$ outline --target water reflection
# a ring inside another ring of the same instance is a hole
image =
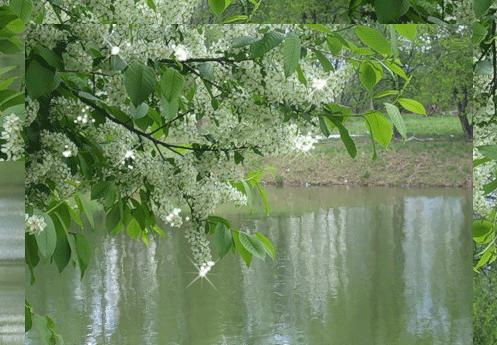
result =
[[[24,300],[24,190],[23,186],[24,174],[24,162],[1,162],[0,167],[0,344],[5,345],[24,344],[24,309],[22,305]]]
[[[186,256],[188,246],[180,231],[168,231],[168,239],[148,247],[125,236],[92,238],[96,248],[95,257],[81,283],[78,272],[67,269],[60,277],[52,266],[37,269],[40,291],[28,290],[28,296],[40,310],[52,314],[67,344],[362,344],[471,344],[472,313],[471,250],[471,207],[469,194],[439,191],[437,195],[399,195],[397,190],[384,189],[375,199],[360,189],[351,203],[336,201],[337,190],[322,188],[308,203],[319,201],[314,208],[266,217],[257,215],[228,215],[235,227],[267,234],[277,250],[276,261],[254,262],[249,270],[237,256],[229,255],[214,266],[209,277],[219,291],[198,281],[185,290],[195,275],[186,273],[196,271]],[[293,196],[286,195],[284,201],[296,205],[303,194],[292,189]],[[331,206],[322,198],[326,191],[334,196]],[[36,344],[36,334],[29,334],[28,344]]]

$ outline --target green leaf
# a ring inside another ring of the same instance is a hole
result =
[[[128,235],[133,238],[136,238],[141,234],[142,230],[138,221],[133,217],[130,221],[128,225],[126,230]]]
[[[472,41],[474,45],[479,45],[484,38],[485,38],[488,32],[487,28],[478,22],[473,22],[473,32]]]
[[[491,159],[487,157],[486,157],[479,159],[475,159],[473,162],[473,168],[477,166],[491,161]]]
[[[417,34],[417,25],[415,24],[394,24],[394,27],[397,32],[402,36],[407,38],[412,42],[414,43],[415,38]]]
[[[60,274],[62,272],[69,262],[71,258],[72,249],[67,237],[67,233],[61,220],[60,215],[55,214],[52,219],[56,230],[57,236],[57,244],[53,255],[53,259],[56,264],[57,268]]]
[[[120,202],[119,200],[113,207],[112,207],[106,215],[105,223],[106,229],[107,231],[112,233],[114,231],[118,228],[120,228],[120,224],[122,224],[121,219]]]
[[[356,34],[361,40],[365,44],[382,54],[387,55],[391,55],[392,53],[391,47],[389,42],[381,32],[376,29],[366,26],[356,26],[355,29]]]
[[[270,31],[264,34],[263,38],[255,42],[250,45],[249,55],[250,59],[254,59],[262,56],[277,46],[282,42],[285,37],[285,35],[277,31]]]
[[[482,146],[478,146],[476,147],[481,154],[493,160],[497,160],[497,145],[484,145]]]
[[[53,211],[58,218],[60,219],[61,223],[66,233],[69,229],[71,224],[71,218],[67,203],[66,204],[65,202],[61,204]]]
[[[236,150],[234,156],[235,164],[239,165],[238,164],[243,162],[244,158],[244,156],[240,153],[237,151]]]
[[[388,103],[384,103],[388,114],[394,125],[397,129],[405,141],[406,135],[406,126],[404,120],[399,111],[398,107],[392,104]]]
[[[112,55],[109,59],[110,69],[116,71],[120,71],[124,70],[127,66],[127,63],[118,55]]]
[[[449,24],[448,23],[436,17],[432,16],[428,16],[426,19],[427,24],[428,23],[431,23],[443,25]]]
[[[236,248],[239,251],[240,255],[245,262],[248,268],[251,264],[252,255],[242,244],[239,239],[239,232],[235,230],[233,230],[233,237]]]
[[[250,36],[240,36],[235,39],[232,45],[232,48],[239,48],[247,46],[257,41],[258,41],[258,39],[254,37]]]
[[[494,71],[493,68],[492,63],[490,59],[487,59],[476,62],[473,73],[475,75],[492,75]]]
[[[327,45],[330,51],[333,55],[338,56],[340,53],[342,49],[343,45],[340,40],[337,37],[329,36],[327,38]]]
[[[33,310],[27,300],[25,300],[25,332],[28,332],[32,327],[33,319],[32,321],[33,314]]]
[[[149,109],[149,105],[147,103],[143,102],[137,107],[136,107],[132,104],[130,104],[130,113],[131,115],[135,120],[138,119],[142,118],[147,115]]]
[[[261,234],[257,232],[256,231],[255,235],[264,245],[265,250],[268,255],[272,257],[273,261],[275,258],[275,253],[276,255],[274,248],[272,244],[266,237]]]
[[[155,12],[156,12],[156,5],[154,1],[155,0],[146,0],[148,6]]]
[[[214,236],[217,252],[220,258],[222,258],[228,253],[232,246],[233,240],[230,229],[223,223],[219,222],[216,227]]]
[[[178,111],[179,107],[179,98],[182,92],[184,84],[184,77],[176,69],[172,68],[168,68],[162,76],[160,84],[161,90],[161,102],[166,119],[171,120],[175,116]]]
[[[22,34],[25,28],[25,25],[22,19],[18,18],[14,18],[16,19],[11,20],[4,28],[16,34]]]
[[[232,0],[208,0],[209,5],[212,11],[219,17],[230,4]]]
[[[493,227],[493,223],[489,221],[485,220],[476,220],[474,221],[473,222],[473,238],[475,242],[482,244],[488,243],[493,240],[494,236],[495,238],[495,233],[492,231]]]
[[[426,115],[426,111],[423,105],[417,101],[415,100],[403,98],[399,98],[398,100],[402,107],[406,108],[405,109],[414,113],[422,114]]]
[[[38,247],[37,245],[35,236],[33,235],[26,234],[25,239],[25,261],[28,266],[30,270],[31,276],[31,285],[33,285],[35,281],[34,271],[34,267],[36,267],[39,262]]]
[[[29,64],[27,68],[25,76],[26,88],[28,92],[32,99],[37,99],[41,96],[48,94],[52,91],[55,81],[55,71],[51,71],[44,67],[37,61],[33,59]]]
[[[375,95],[374,94],[374,98],[380,98],[385,97],[391,95],[398,95],[399,93],[399,91],[395,90],[390,90],[386,91],[380,92]]]
[[[267,199],[267,193],[263,186],[259,183],[257,181],[256,186],[257,190],[258,188],[259,195],[265,207],[265,211],[266,215],[269,215],[270,207],[270,205]]]
[[[240,242],[247,251],[263,260],[265,259],[266,253],[265,247],[261,240],[256,236],[254,235],[247,234],[243,232],[239,232],[239,240]]]
[[[33,2],[30,0],[11,0],[10,3],[10,8],[12,9],[13,13],[17,15],[24,23],[28,23],[30,17],[33,9]]]
[[[78,92],[78,97],[81,97],[89,100],[96,101],[100,101],[100,99],[96,97],[89,93],[83,91],[79,91],[81,92]]]
[[[494,179],[494,180],[484,185],[483,185],[482,189],[483,189],[485,195],[486,195],[492,192],[497,189],[497,179]]]
[[[298,79],[303,85],[307,86],[307,81],[305,77],[301,68],[300,64],[299,63],[296,67],[297,72],[298,76]]]
[[[42,215],[47,225],[43,231],[39,234],[35,235],[38,248],[41,254],[48,260],[54,253],[57,242],[57,236],[54,224],[51,218],[47,215],[43,213],[38,213],[38,215]],[[37,212],[34,213],[37,214]]]
[[[407,12],[410,6],[410,0],[374,0],[374,6],[375,12],[380,23],[384,24],[396,21],[403,15]]]
[[[153,68],[140,63],[135,62],[130,65],[126,68],[124,78],[124,82],[125,88],[134,106],[137,107],[144,102],[153,91],[155,84],[155,73]]]
[[[408,78],[403,69],[394,63],[392,63],[388,61],[383,61],[383,62],[387,67],[389,69],[394,73],[400,76],[404,79],[407,80]]]
[[[111,191],[114,187],[114,186],[113,182],[109,181],[101,181],[92,187],[91,192],[91,200],[98,199],[104,197],[111,192]]]
[[[44,317],[38,314],[34,314],[34,323],[37,330],[40,336],[41,342],[45,345],[53,345],[53,343],[51,340],[52,336],[52,332],[48,329],[47,325],[47,321],[46,317]]]
[[[16,65],[12,66],[8,66],[0,68],[0,76],[13,70],[18,68],[18,66],[14,66]]]
[[[377,112],[373,112],[365,115],[366,120],[369,124],[370,129],[374,137],[382,147],[387,147],[391,140],[393,132],[391,124],[388,121],[381,113]]]
[[[372,159],[374,162],[377,158],[377,153],[376,146],[374,138],[372,129],[368,121],[366,119],[366,122],[367,128],[370,133],[370,136],[373,148],[373,155]]]
[[[495,0],[474,0],[473,3],[473,8],[476,19],[477,19],[484,15],[488,10]]]
[[[326,137],[330,136],[330,132],[327,124],[325,120],[325,117],[321,116],[319,116],[319,124],[321,131],[325,137]]]
[[[475,269],[477,269],[483,266],[493,259],[493,258],[496,254],[496,247],[494,246],[488,246],[478,262],[474,268]]]
[[[34,47],[32,51],[31,50],[31,55],[35,56],[38,60],[40,62],[45,63],[49,66],[43,66],[46,67],[50,67],[57,70],[63,70],[64,68],[63,60],[52,50],[46,48],[38,45],[38,46]],[[40,61],[41,58],[44,61]]]
[[[376,53],[372,49],[364,47],[360,47],[353,50],[354,54],[361,55],[373,55]]]
[[[283,50],[283,57],[285,77],[287,78],[293,74],[299,62],[300,56],[301,45],[299,36],[294,33],[289,33],[284,41]]]
[[[340,137],[346,148],[351,158],[355,158],[357,151],[355,144],[353,140],[350,136],[347,129],[346,128],[341,121],[340,118],[331,116],[332,115],[327,115],[328,119],[339,129]]]
[[[248,19],[249,17],[246,15],[234,15],[236,16],[232,16],[224,20],[223,19],[223,24],[226,24],[231,23],[237,21],[244,21]]]
[[[360,67],[359,72],[359,78],[361,82],[366,89],[370,91],[372,90],[379,80],[377,80],[377,75],[371,63],[367,62],[363,62]]]
[[[334,69],[330,61],[321,51],[313,49],[313,51],[324,70],[326,72],[334,71]]]
[[[23,92],[17,92],[13,90],[0,90],[0,111],[5,111],[6,109],[14,107],[16,105],[24,103],[25,99],[25,93]],[[23,115],[20,113],[16,113],[16,115]]]
[[[80,213],[84,213],[87,219],[90,224],[92,229],[96,229],[95,228],[93,217],[90,206],[88,201],[84,196],[79,193],[74,196],[74,197],[80,211]]]
[[[11,77],[13,78],[9,78],[4,80],[0,82],[0,91],[6,89],[9,85],[13,84],[11,83],[17,78]]]
[[[80,268],[81,274],[81,279],[82,279],[87,268],[91,257],[91,248],[89,245],[85,236],[81,234],[76,234],[75,240],[76,246],[76,251]]]

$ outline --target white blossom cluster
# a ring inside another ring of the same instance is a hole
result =
[[[25,110],[26,114],[25,123],[26,126],[30,126],[31,124],[35,119],[37,115],[39,108],[39,102],[35,101],[28,97],[26,97],[25,104]]]
[[[78,152],[76,145],[63,133],[51,132],[47,130],[42,130],[40,134],[40,140],[42,145],[45,149],[49,150],[54,153],[58,153],[65,157],[76,156]]]
[[[313,136],[310,132],[306,135],[300,135],[296,138],[295,139],[295,145],[296,149],[302,152],[306,152],[311,150],[315,148],[315,144],[319,141],[317,136]]]
[[[22,122],[18,116],[14,114],[10,114],[5,117],[3,125],[3,129],[1,133],[0,139],[7,141],[1,145],[1,151],[7,155],[7,160],[17,160],[24,156],[24,141],[22,135],[24,130]]]
[[[200,224],[195,224],[193,222],[187,227],[185,236],[191,246],[193,258],[196,263],[202,268],[207,266],[209,262],[212,262],[212,258],[208,241],[204,226]]]
[[[300,118],[285,123],[281,104],[294,107],[296,112],[305,110],[312,104],[318,112],[325,104],[337,100],[345,82],[353,73],[353,68],[344,62],[335,72],[325,72],[312,57],[301,59],[301,67],[308,81],[308,86],[303,85],[295,75],[284,79],[282,51],[279,46],[265,54],[260,64],[249,60],[236,63],[209,62],[212,73],[212,95],[220,101],[217,110],[212,106],[210,93],[202,80],[195,74],[185,75],[184,95],[196,84],[196,91],[191,104],[183,94],[183,102],[188,105],[188,112],[170,128],[168,137],[162,140],[181,146],[196,143],[221,151],[207,151],[197,154],[188,149],[176,153],[163,147],[158,146],[110,120],[100,125],[93,121],[91,109],[79,100],[58,97],[52,101],[50,110],[53,122],[72,124],[81,135],[95,143],[102,151],[106,164],[100,167],[102,175],[95,177],[95,181],[112,180],[123,195],[131,196],[143,187],[144,180],[152,187],[150,198],[151,208],[155,215],[170,227],[180,227],[186,221],[188,238],[192,245],[195,260],[200,264],[211,261],[203,222],[221,203],[232,202],[237,205],[247,205],[247,197],[231,185],[230,181],[239,181],[244,177],[241,167],[234,162],[235,152],[244,156],[254,146],[266,156],[285,154],[294,151],[304,151],[312,149],[318,128]],[[92,66],[90,49],[99,50],[107,60],[116,55],[127,63],[137,61],[146,64],[149,60],[170,59],[174,56],[180,60],[191,58],[221,58],[225,50],[237,53],[231,46],[234,39],[245,34],[261,38],[260,29],[280,29],[285,32],[303,30],[294,25],[208,26],[168,26],[86,25],[76,24],[71,26],[71,37],[77,37],[63,57],[65,66],[84,71],[97,71],[106,74],[96,76],[96,81],[105,85],[95,92],[109,106],[115,106],[129,114],[129,101],[124,84],[122,72],[109,70],[108,65]],[[39,204],[48,199],[43,192],[33,187],[39,184],[54,185],[60,195],[68,195],[75,190],[65,180],[83,180],[82,176],[72,174],[66,163],[66,159],[78,156],[77,146],[62,133],[43,131],[41,135],[41,146],[36,153],[26,157],[27,170],[26,183],[27,204]],[[28,51],[38,44],[53,48],[58,41],[67,39],[68,35],[55,26],[28,26],[26,45]],[[179,206],[187,204],[192,209],[192,222],[180,215]],[[27,96],[28,113],[36,112],[38,104]],[[197,115],[202,114],[206,125],[198,126]],[[219,37],[207,45],[207,37]],[[199,63],[190,65],[198,70],[203,67]],[[86,83],[74,77],[74,83]],[[323,81],[312,86],[313,79]],[[305,32],[319,36],[323,33]],[[34,115],[28,115],[31,122]]]
[[[155,0],[156,12],[149,6],[145,0],[114,0],[109,2],[98,0],[68,0],[64,1],[62,6],[64,10],[60,14],[60,19],[54,11],[53,7],[48,0],[35,1],[34,13],[41,13],[41,11],[47,11],[42,24],[59,24],[61,20],[66,21],[71,19],[80,23],[85,23],[98,24],[107,22],[116,23],[131,23],[142,24],[157,23],[162,25],[176,23],[180,24],[189,22],[193,14],[195,8],[202,0],[181,1]]]
[[[34,215],[30,216],[27,214],[25,214],[25,232],[29,234],[35,235],[39,235],[45,229],[47,225],[43,217],[41,216]]]

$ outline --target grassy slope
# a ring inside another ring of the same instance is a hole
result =
[[[472,188],[472,143],[464,141],[458,118],[453,116],[424,117],[417,115],[405,115],[408,137],[414,135],[418,138],[430,138],[434,140],[424,141],[411,140],[404,143],[394,140],[386,150],[378,146],[378,160],[372,161],[373,152],[369,136],[355,138],[358,153],[356,159],[351,159],[340,140],[341,139],[330,139],[317,145],[315,150],[297,155],[265,159],[261,157],[251,157],[246,162],[247,171],[259,166],[271,166],[277,168],[273,177],[268,175],[264,181],[273,184],[303,185],[307,183],[313,185],[329,185],[336,184],[417,187],[426,186],[461,187]],[[355,119],[347,125],[351,134],[366,135],[367,133],[362,119]]]

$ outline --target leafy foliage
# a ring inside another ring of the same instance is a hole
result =
[[[337,130],[352,159],[357,155],[357,147],[346,129],[349,116],[363,117],[373,141],[386,148],[392,139],[392,125],[383,112],[387,112],[395,126],[405,135],[405,125],[397,107],[401,100],[412,108],[420,105],[402,96],[405,88],[380,97],[394,96],[386,106],[376,111],[353,114],[350,108],[336,102],[344,79],[355,73],[360,75],[371,99],[375,94],[374,90],[388,70],[401,75],[402,65],[395,57],[391,39],[375,28],[364,27],[350,28],[349,35],[355,35],[355,42],[330,26],[288,26],[242,28],[223,26],[199,29],[179,26],[164,27],[174,44],[155,40],[148,27],[128,26],[122,31],[107,25],[107,35],[98,46],[88,35],[102,36],[102,30],[86,32],[79,27],[65,26],[32,27],[32,34],[45,29],[49,37],[30,41],[26,59],[27,100],[31,107],[31,119],[28,123],[26,168],[30,179],[26,187],[28,216],[41,215],[48,225],[38,234],[26,234],[26,263],[31,273],[31,282],[35,283],[34,268],[42,261],[52,261],[61,272],[71,262],[79,268],[82,280],[91,262],[91,249],[86,238],[89,230],[96,230],[90,204],[97,201],[105,213],[105,230],[112,234],[124,233],[148,245],[150,241],[165,237],[165,231],[158,226],[160,218],[169,228],[185,225],[185,234],[192,247],[192,255],[199,264],[210,261],[209,235],[215,245],[217,254],[222,259],[231,249],[250,267],[253,257],[263,260],[268,256],[275,260],[276,251],[266,235],[235,230],[227,220],[213,214],[218,204],[231,201],[239,205],[253,205],[256,198],[260,198],[268,215],[270,211],[266,191],[259,181],[271,168],[265,168],[242,175],[239,169],[248,153],[269,156],[303,147],[301,133],[310,132],[327,136]],[[132,46],[134,40],[139,46],[108,55],[109,42],[122,41]],[[38,330],[46,338],[53,336],[46,319],[34,317]],[[178,57],[178,47],[200,56]],[[78,51],[85,65],[67,50]],[[222,51],[212,51],[215,45],[221,47]],[[180,216],[179,212],[188,212],[188,217]],[[52,36],[60,38],[53,45]],[[208,45],[198,47],[204,40]]]
[[[22,40],[25,25],[23,20],[28,17],[32,9],[33,5],[30,0],[22,1],[12,1],[12,8],[5,6],[0,6],[0,143],[1,147],[0,152],[0,160],[23,160],[24,144],[24,123],[25,119],[24,100],[24,90],[22,80],[22,72],[20,66],[24,49],[24,45]]]

